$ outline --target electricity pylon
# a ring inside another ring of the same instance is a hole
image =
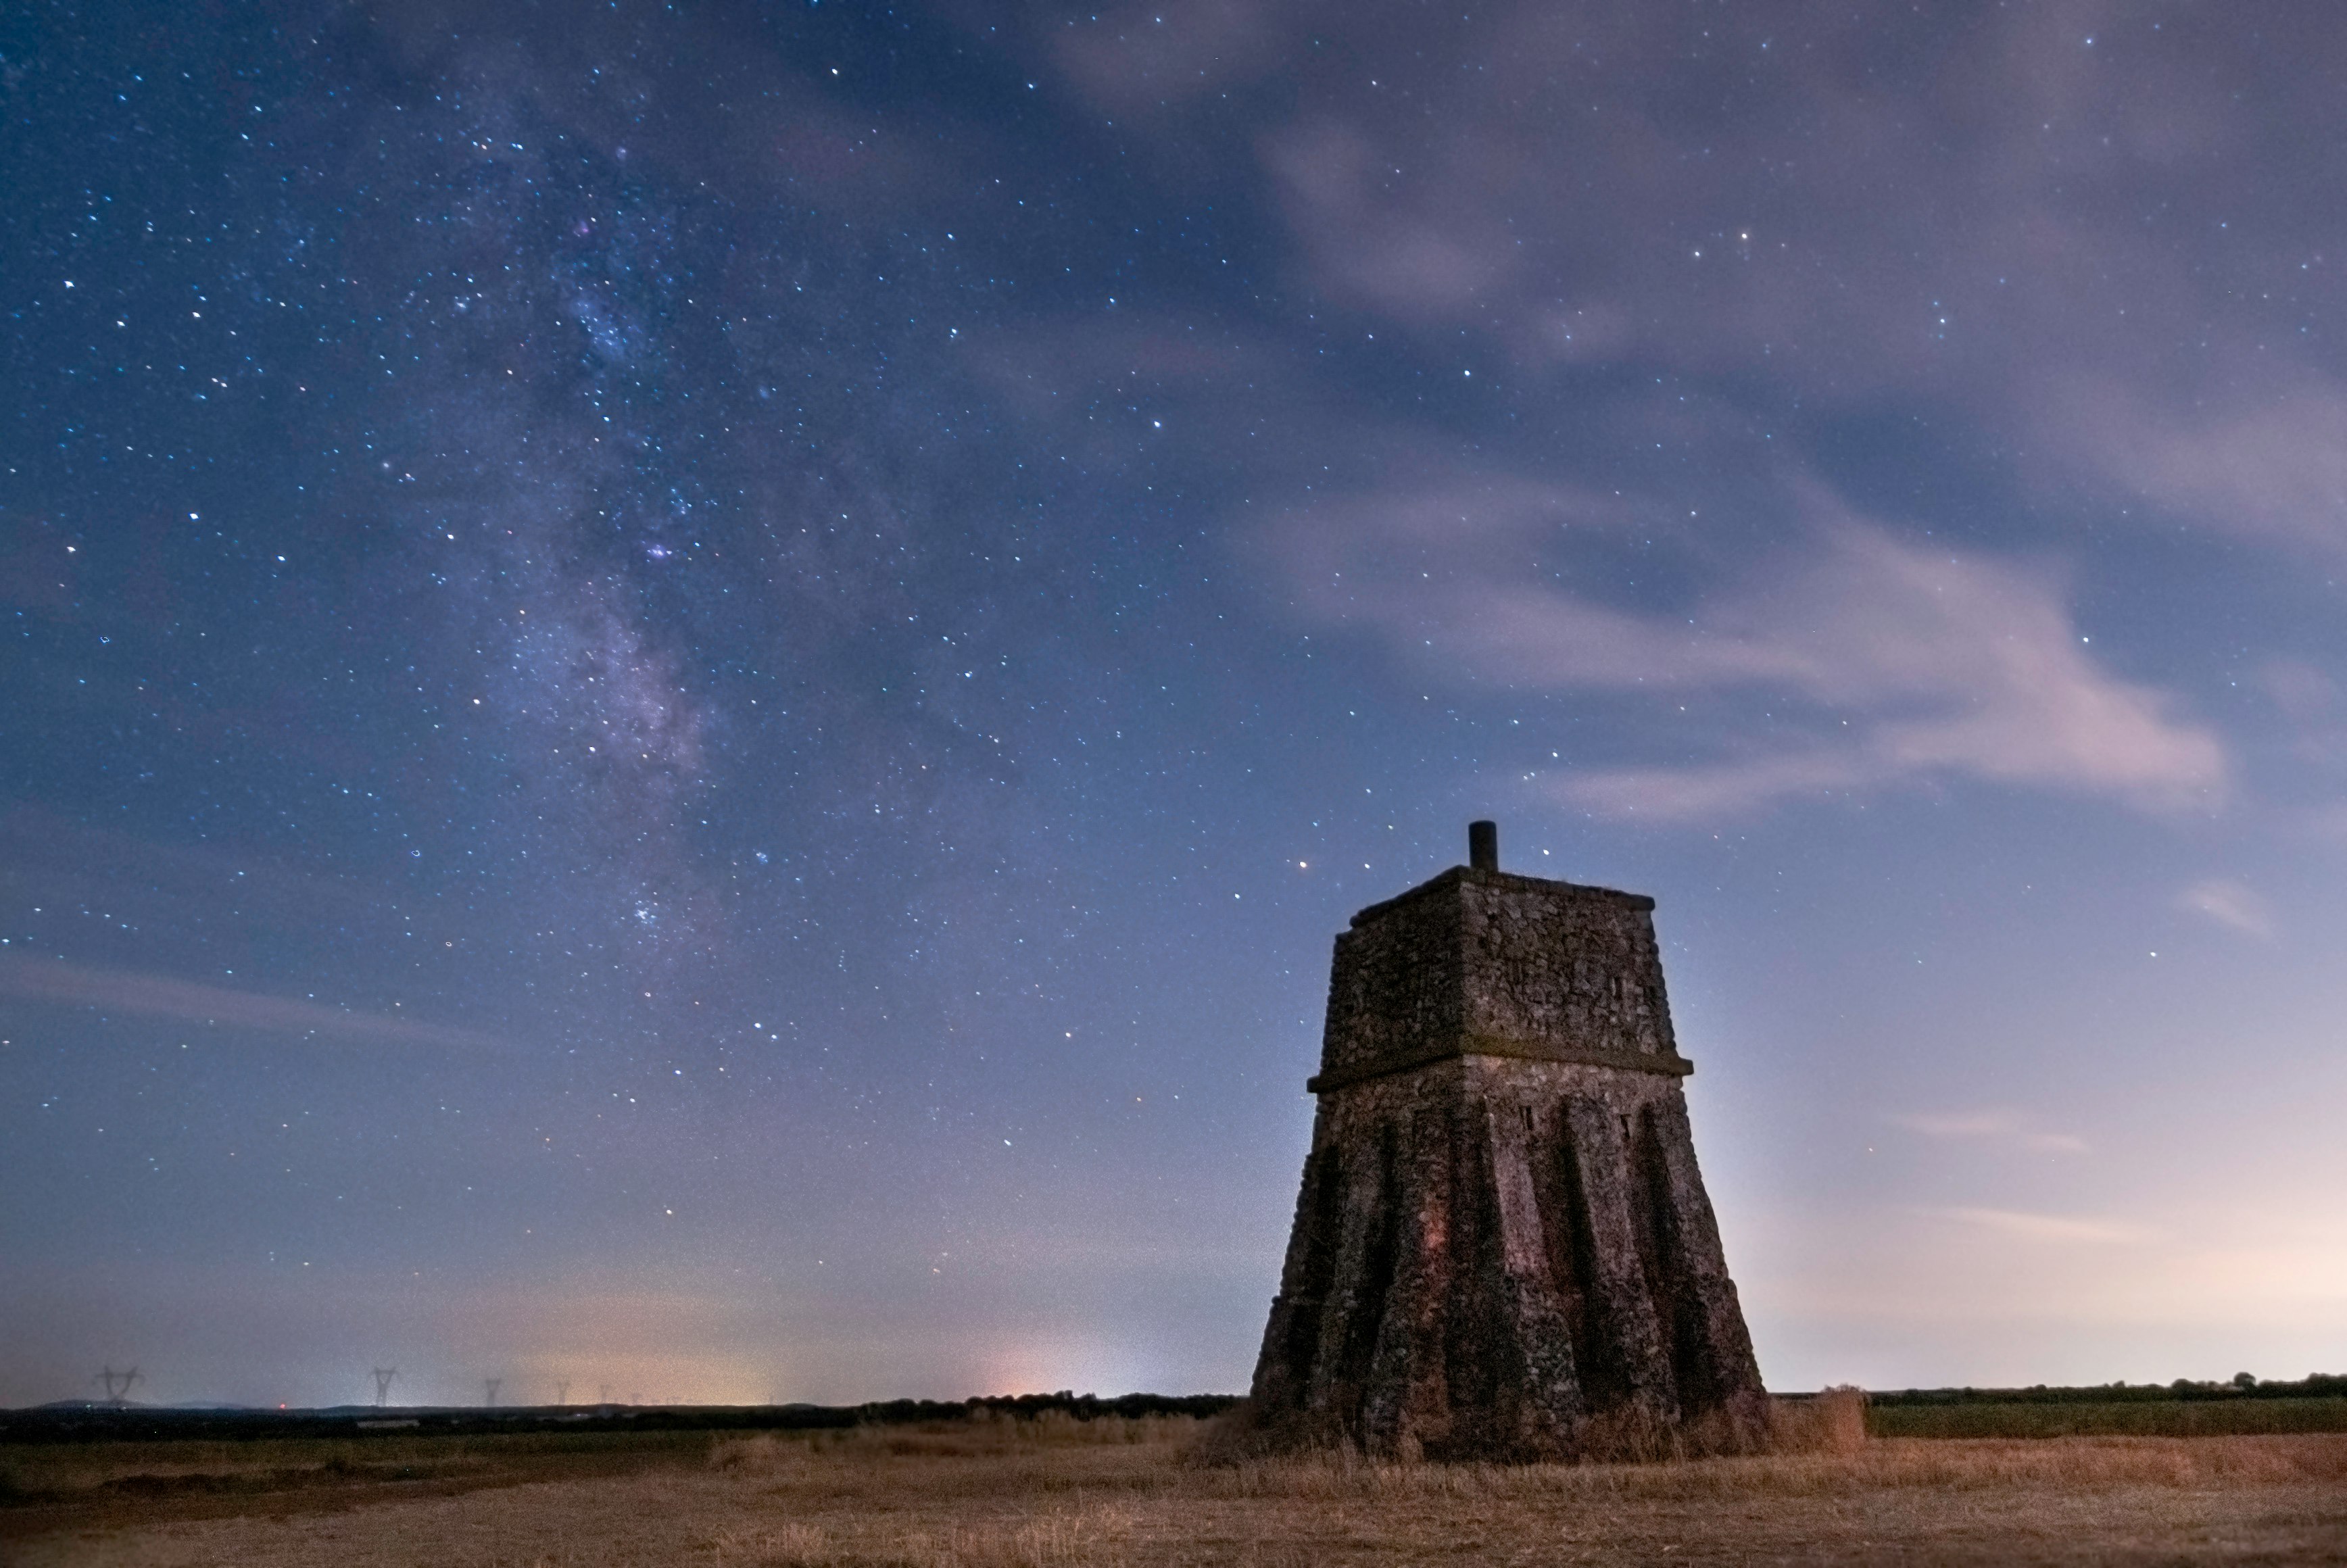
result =
[[[493,1409],[497,1407],[498,1392],[503,1379],[496,1378],[484,1378],[487,1396],[486,1401],[487,1408]]]
[[[568,1407],[568,1392],[570,1383],[567,1380],[558,1380],[558,1407]]]
[[[144,1379],[135,1365],[126,1372],[117,1373],[111,1368],[109,1363],[94,1380],[100,1381],[105,1390],[107,1402],[118,1409],[125,1406],[129,1389],[136,1383]]]
[[[386,1406],[389,1387],[398,1374],[396,1368],[377,1368],[371,1369],[376,1389],[374,1403],[378,1409]]]

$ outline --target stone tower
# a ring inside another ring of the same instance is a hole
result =
[[[1348,1440],[1373,1453],[1438,1458],[1535,1459],[1652,1450],[1673,1440],[1740,1447],[1765,1419],[1765,1393],[1695,1157],[1681,1081],[1693,1067],[1676,1049],[1647,897],[1500,872],[1493,824],[1470,827],[1470,862],[1358,914],[1337,938],[1320,1071],[1307,1085],[1319,1100],[1292,1236],[1252,1387],[1255,1420],[1295,1440]]]

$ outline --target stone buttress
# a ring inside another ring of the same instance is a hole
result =
[[[1359,913],[1336,943],[1314,1133],[1278,1294],[1271,1311],[1251,1395],[1257,1422],[1303,1440],[1349,1441],[1377,1455],[1536,1460],[1652,1449],[1696,1423],[1713,1439],[1753,1430],[1766,1407],[1757,1365],[1693,1150],[1682,1084],[1692,1065],[1676,1049],[1647,897],[1499,872],[1493,828],[1475,824],[1468,865]]]

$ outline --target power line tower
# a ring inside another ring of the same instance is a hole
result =
[[[493,1409],[497,1408],[498,1393],[503,1379],[496,1378],[485,1378],[486,1402],[487,1408]]]
[[[558,1407],[568,1407],[568,1393],[570,1384],[568,1380],[558,1380]]]
[[[143,1379],[135,1365],[127,1371],[118,1373],[112,1369],[109,1363],[94,1379],[103,1384],[107,1403],[118,1409],[124,1408],[130,1387]]]
[[[376,1389],[374,1403],[378,1409],[386,1406],[389,1388],[398,1374],[396,1368],[377,1368],[371,1369]]]

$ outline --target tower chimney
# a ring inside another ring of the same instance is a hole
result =
[[[1490,820],[1476,820],[1469,824],[1469,864],[1473,869],[1496,872],[1499,868],[1497,824]]]

